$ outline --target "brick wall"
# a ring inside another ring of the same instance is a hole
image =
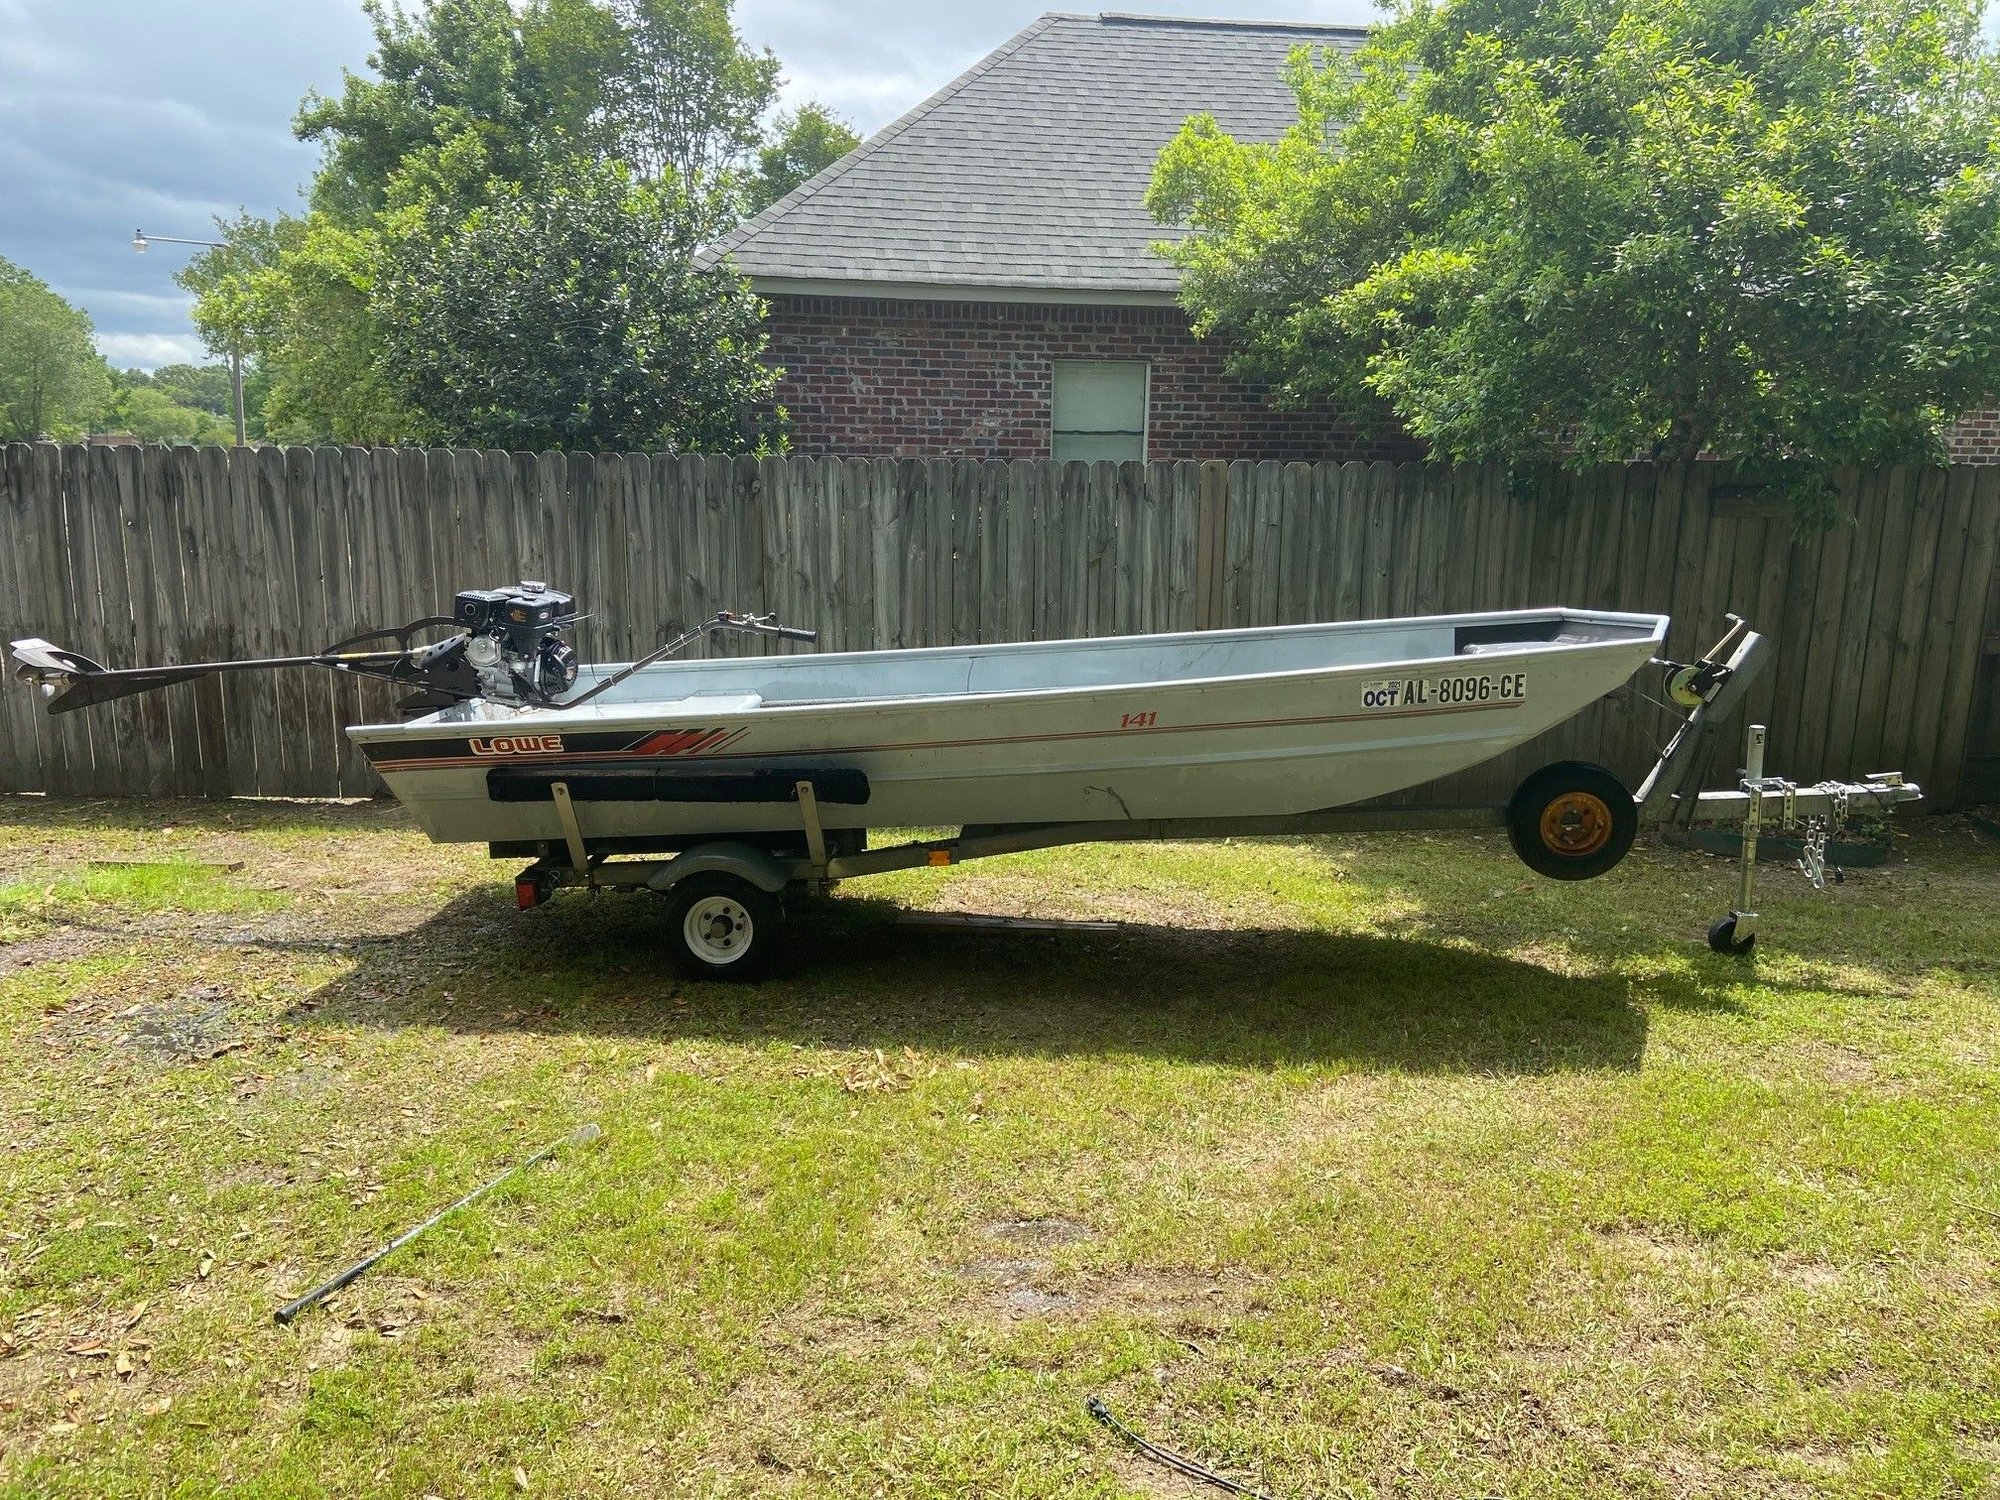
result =
[[[777,295],[769,298],[770,361],[784,369],[777,398],[791,414],[793,451],[804,456],[1046,458],[1050,454],[1052,362],[1063,359],[1144,359],[1151,363],[1149,457],[1156,460],[1226,459],[1328,461],[1422,458],[1422,446],[1402,436],[1363,437],[1327,410],[1274,410],[1260,390],[1228,376],[1221,347],[1195,340],[1180,309],[921,302]]]
[[[769,359],[784,370],[777,398],[790,412],[793,452],[808,456],[1046,458],[1050,453],[1052,364],[1059,359],[1144,359],[1152,364],[1149,457],[1159,460],[1222,459],[1329,461],[1422,459],[1424,446],[1398,434],[1364,437],[1328,409],[1278,410],[1259,388],[1227,375],[1222,347],[1195,339],[1178,308],[988,304],[778,295],[768,296]],[[1964,417],[1947,439],[1954,463],[2000,463],[2000,410]]]
[[[1988,464],[2000,462],[2000,411],[1989,410],[1971,414],[1963,418],[1947,436],[1947,444],[1953,463]]]

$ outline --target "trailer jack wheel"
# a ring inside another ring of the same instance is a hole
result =
[[[1586,880],[1605,874],[1623,860],[1637,836],[1638,806],[1622,782],[1607,769],[1586,762],[1552,764],[1529,777],[1516,792],[1508,807],[1508,827],[1515,852],[1531,869],[1549,878],[1566,881]]]
[[[1708,943],[1712,950],[1720,955],[1742,958],[1751,956],[1758,939],[1754,930],[1738,939],[1738,913],[1731,913],[1714,921],[1709,930]]]
[[[713,871],[690,876],[673,887],[668,896],[667,934],[674,965],[688,976],[715,981],[740,982],[760,978],[767,972],[778,948],[784,909],[776,897],[739,876]]]

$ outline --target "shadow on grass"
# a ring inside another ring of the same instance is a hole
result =
[[[1256,932],[1142,927],[1026,934],[929,931],[895,926],[893,905],[846,899],[811,906],[790,925],[788,960],[761,986],[724,986],[682,980],[672,970],[656,897],[569,898],[521,915],[501,891],[464,894],[405,937],[365,945],[358,968],[302,1002],[290,1019],[297,1025],[439,1026],[469,1034],[509,1031],[818,1047],[1056,1056],[1140,1055],[1245,1068],[1345,1064],[1376,1071],[1518,1074],[1635,1068],[1643,1055],[1647,1022],[1622,978],[1570,977],[1495,956],[1413,940],[1296,931]]]

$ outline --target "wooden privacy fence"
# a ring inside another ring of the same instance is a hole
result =
[[[1773,726],[1772,767],[1804,779],[1906,768],[1944,805],[1974,788],[2000,742],[1990,633],[1999,631],[2000,468],[1896,469],[1850,476],[1840,525],[1802,540],[1772,503],[1733,495],[1710,468],[1636,466],[1544,475],[1521,497],[1498,471],[1415,465],[1152,464],[1104,465],[300,449],[11,447],[0,453],[0,617],[9,637],[40,635],[111,665],[292,654],[445,609],[456,589],[538,577],[574,591],[590,614],[577,639],[585,660],[628,659],[719,608],[763,610],[822,631],[822,649],[925,646],[1567,604],[1672,613],[1671,653],[1687,657],[1721,634],[1725,612],[1745,613],[1778,647],[1751,711]],[[313,671],[209,680],[52,719],[18,687],[0,694],[0,790],[76,794],[358,796],[378,789],[339,728],[390,714],[390,690]],[[1635,777],[1654,756],[1663,716],[1627,695],[1443,789],[1446,797],[1502,796],[1532,764],[1581,755]]]

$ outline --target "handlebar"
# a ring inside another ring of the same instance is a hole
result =
[[[788,639],[816,645],[820,637],[816,629],[783,626],[775,623],[775,616],[737,615],[726,611],[718,614],[710,624],[710,628],[736,630]]]

